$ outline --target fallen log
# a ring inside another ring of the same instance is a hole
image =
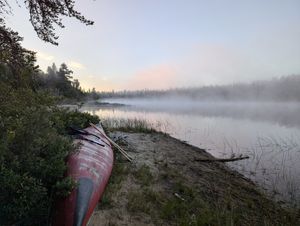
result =
[[[194,159],[194,161],[203,162],[231,162],[238,161],[246,159],[249,159],[249,156],[243,156],[241,157],[235,157],[229,158],[225,158],[219,159],[221,158],[209,159]]]

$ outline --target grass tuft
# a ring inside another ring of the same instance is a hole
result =
[[[114,203],[113,198],[114,196],[121,187],[121,184],[124,179],[125,179],[129,172],[128,166],[127,164],[123,162],[115,161],[115,163],[113,169],[112,174],[110,178],[107,186],[103,195],[101,199],[101,204],[99,207],[102,209],[107,209],[112,208]]]
[[[148,186],[153,182],[154,178],[154,177],[151,172],[149,166],[148,166],[144,164],[144,165],[141,166],[138,170],[134,172],[134,175],[135,177],[142,186]]]
[[[113,131],[117,130],[125,132],[133,132],[148,133],[152,133],[156,131],[152,125],[148,121],[135,118],[136,119],[128,119],[118,118],[120,119],[114,118],[103,118],[101,122],[104,128],[109,131]]]

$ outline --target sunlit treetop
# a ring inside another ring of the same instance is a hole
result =
[[[82,14],[74,9],[75,1],[73,0],[24,0],[24,3],[29,12],[30,16],[30,21],[39,38],[45,41],[53,44],[58,45],[57,41],[58,37],[55,33],[55,26],[62,28],[64,28],[62,21],[63,16],[75,18],[81,22],[87,25],[92,25],[94,22],[85,18]],[[7,1],[8,0],[0,0],[0,15],[11,12],[11,8]]]

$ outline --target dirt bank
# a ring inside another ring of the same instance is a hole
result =
[[[198,162],[200,158],[214,158],[204,150],[197,148],[160,133],[136,133],[114,132],[110,134],[134,159],[133,163],[126,162],[121,156],[117,155],[113,175],[103,198],[89,224],[90,226],[109,225],[134,225],[138,226],[149,225],[295,225],[299,224],[299,213],[293,213],[279,206],[265,197],[258,189],[255,184],[238,173],[231,170],[224,163],[214,162]]]

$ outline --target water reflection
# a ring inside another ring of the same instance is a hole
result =
[[[285,200],[299,202],[300,198],[300,169],[299,165],[300,159],[300,113],[300,109],[299,105],[292,103],[266,103],[262,104],[252,103],[201,103],[176,101],[177,105],[172,100],[158,103],[158,101],[150,100],[149,102],[128,100],[127,102],[123,100],[117,103],[130,104],[130,106],[109,107],[93,106],[85,106],[81,109],[101,117],[122,118],[137,118],[146,120],[158,129],[168,133],[174,137],[188,142],[193,145],[204,148],[217,157],[229,157],[233,154],[242,154],[251,156],[249,160],[241,161],[230,165],[241,172],[248,177],[261,184],[271,192],[275,194],[279,193],[284,195]]]
[[[240,119],[250,119],[256,121],[268,121],[273,123],[277,123],[280,125],[290,127],[296,127],[300,128],[300,104],[292,102],[287,103],[265,102],[261,103],[253,102],[223,102],[219,101],[213,102],[207,102],[193,101],[189,99],[168,99],[170,100],[162,99],[158,100],[154,99],[110,99],[109,102],[114,103],[125,104],[122,108],[123,111],[137,111],[141,112],[145,111],[150,112],[164,112],[172,114],[179,114],[196,115],[212,117],[222,117]]]

